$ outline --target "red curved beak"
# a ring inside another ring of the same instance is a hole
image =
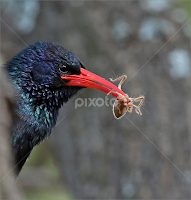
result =
[[[81,69],[81,74],[79,75],[64,75],[60,77],[63,79],[69,80],[71,81],[67,83],[66,86],[77,86],[89,88],[93,88],[110,94],[113,96],[118,97],[119,95],[120,94],[124,96],[128,96],[125,93],[116,86],[110,82],[101,77],[96,75],[96,74],[89,72],[89,71],[82,68]]]

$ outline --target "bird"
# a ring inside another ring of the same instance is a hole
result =
[[[112,83],[101,77],[85,69],[84,64],[70,51],[69,51],[57,43],[51,42],[40,41],[28,46],[16,55],[9,61],[5,65],[5,70],[15,90],[14,101],[14,106],[13,110],[14,114],[13,123],[11,126],[11,142],[15,159],[16,168],[15,172],[18,176],[26,161],[34,147],[42,142],[46,138],[50,136],[52,128],[55,127],[60,108],[73,96],[80,90],[83,88],[92,88],[100,90],[106,93],[118,97],[119,95],[125,95],[123,91]]]

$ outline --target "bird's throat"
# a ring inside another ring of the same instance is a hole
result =
[[[19,116],[23,119],[31,124],[31,126],[35,125],[36,127],[37,128],[42,126],[42,125],[48,128],[52,128],[55,126],[58,115],[58,111],[61,106],[62,106],[64,101],[62,92],[52,90],[52,92],[50,89],[47,93],[47,90],[39,90],[39,91],[23,93],[22,91],[21,96],[21,97],[17,98],[17,102],[18,108],[17,113],[19,113]]]

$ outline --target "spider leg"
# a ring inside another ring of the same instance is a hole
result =
[[[135,105],[132,105],[135,107],[135,111],[138,115],[142,115],[142,113],[140,109],[141,108]]]
[[[141,97],[133,98],[128,98],[133,102],[135,102],[140,101],[140,102],[138,106],[139,107],[141,107],[145,99],[145,97],[143,96],[139,96]]]
[[[138,105],[139,106],[137,106],[133,104],[134,108],[135,106],[135,111],[137,114],[142,115],[142,112],[141,112],[140,108],[142,105],[145,99],[144,96],[139,96],[141,97],[133,98],[128,98],[133,102],[141,101],[140,102]]]
[[[129,107],[129,111],[127,108],[127,112],[132,113],[133,107],[134,106],[133,103],[131,107]]]
[[[110,81],[115,82],[119,80],[121,80],[119,84],[118,83],[118,87],[121,91],[121,86],[124,82],[127,77],[126,75],[123,75],[115,79],[110,78]]]
[[[120,115],[121,113],[121,111],[118,105],[118,100],[116,100],[114,104],[115,104],[117,109],[118,109]]]

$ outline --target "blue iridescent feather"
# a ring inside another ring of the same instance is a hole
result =
[[[21,162],[18,165],[18,172],[20,171],[33,147],[38,144],[48,136],[51,134],[51,130],[56,124],[59,108],[66,102],[81,88],[79,87],[66,87],[65,84],[69,81],[60,79],[62,74],[80,74],[80,68],[85,66],[75,57],[73,53],[65,49],[58,44],[47,42],[38,42],[28,47],[16,55],[12,60],[7,63],[6,68],[11,80],[15,87],[16,91],[15,102],[15,111],[17,118],[14,122],[12,129],[13,146],[16,154],[16,162]],[[61,71],[63,65],[68,70]]]

